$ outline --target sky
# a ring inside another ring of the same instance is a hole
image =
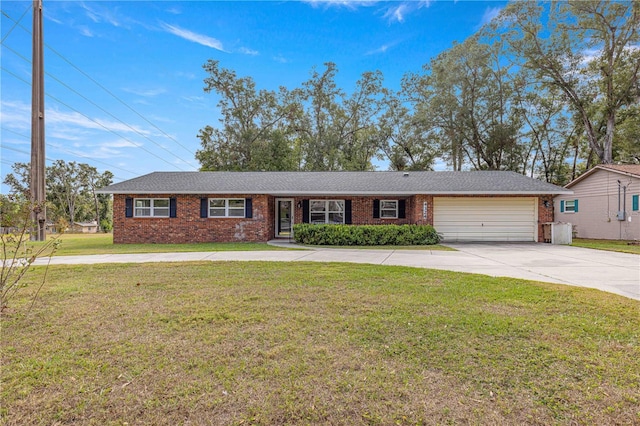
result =
[[[348,1],[68,1],[44,0],[45,138],[47,165],[58,159],[90,164],[100,171],[111,170],[115,183],[155,171],[191,171],[200,168],[194,153],[201,147],[197,132],[206,125],[217,126],[220,118],[216,94],[204,92],[204,80],[207,76],[202,67],[209,59],[218,60],[223,68],[233,69],[239,77],[252,76],[258,89],[296,88],[309,78],[314,67],[321,71],[325,62],[334,62],[338,68],[337,85],[350,94],[353,90],[363,72],[381,70],[385,79],[385,87],[398,91],[403,75],[418,72],[435,56],[468,37],[498,14],[506,2],[464,1]],[[1,1],[0,112],[1,180],[10,172],[12,163],[30,161],[32,1]],[[2,193],[6,194],[10,188],[3,184]]]

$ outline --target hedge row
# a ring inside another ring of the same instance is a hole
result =
[[[294,224],[294,237],[296,242],[304,244],[319,245],[362,246],[393,245],[433,245],[439,242],[440,238],[433,227],[429,225],[329,225],[307,224]]]

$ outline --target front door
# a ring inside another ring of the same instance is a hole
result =
[[[293,199],[276,199],[276,237],[292,237],[293,213]]]

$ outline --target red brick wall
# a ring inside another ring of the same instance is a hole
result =
[[[169,194],[137,195],[133,198],[164,198],[177,197],[177,218],[125,218],[125,195],[117,194],[114,197],[114,243],[179,243],[202,242],[233,242],[237,241],[256,242],[265,242],[275,237],[275,197],[267,195],[235,194],[219,195],[211,195],[210,198],[252,198],[253,218],[200,218],[200,199],[208,195],[175,195]],[[294,223],[302,223],[303,210],[301,206],[304,199],[336,199],[352,201],[352,224],[433,224],[433,195],[416,195],[408,198],[375,196],[359,197],[293,197],[294,213]],[[373,219],[373,199],[404,199],[406,204],[406,219]],[[538,211],[539,241],[542,241],[542,223],[553,221],[553,196],[539,196],[538,201]],[[427,202],[427,218],[424,218],[424,202]],[[548,201],[549,208],[544,206],[544,200]]]
[[[177,218],[125,218],[125,203],[126,195],[116,194],[114,198],[114,243],[162,243],[229,242],[241,241],[252,242],[262,242],[267,241],[273,237],[273,198],[266,195],[233,194],[223,195],[212,195],[211,198],[252,198],[253,218],[200,218],[200,199],[207,195],[174,195],[170,194],[136,195],[132,198],[164,198],[177,197]]]

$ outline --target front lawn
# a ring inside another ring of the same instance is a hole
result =
[[[574,238],[572,242],[573,247],[574,246],[594,249],[629,253],[636,254],[640,254],[640,244],[629,244],[630,241],[586,239]]]
[[[45,268],[37,267],[27,275],[29,284],[2,316],[0,424],[143,424],[164,425],[187,424],[327,424],[336,425],[381,424],[637,424],[640,420],[640,304],[636,301],[590,289],[422,269],[354,264],[202,262],[198,263],[61,266],[50,267],[46,285],[31,312],[29,293],[34,291]]]
[[[56,235],[48,235],[48,239],[59,237],[61,242],[55,254],[57,256],[74,255],[107,254],[150,253],[195,252],[224,251],[249,251],[254,250],[258,251],[271,250],[286,250],[286,249],[269,245],[265,243],[203,243],[181,244],[113,244],[113,235],[104,233],[96,234],[69,234]],[[28,244],[37,245],[41,243],[33,243],[29,242]]]

